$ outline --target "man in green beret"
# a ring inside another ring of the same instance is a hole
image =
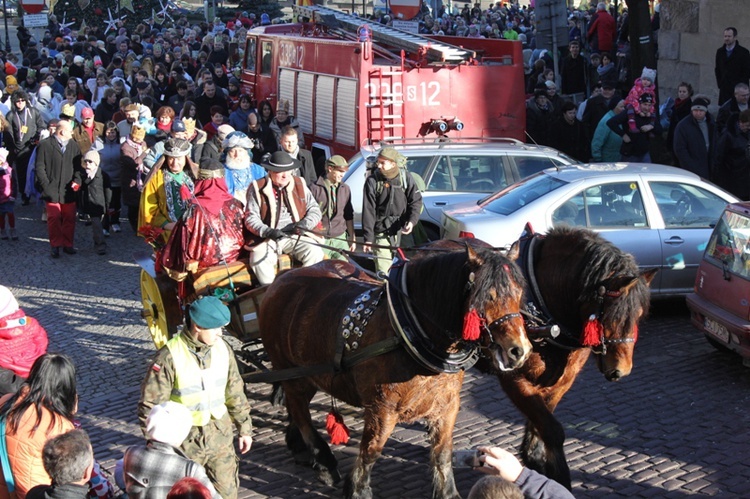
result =
[[[406,169],[406,158],[393,148],[387,147],[380,150],[377,160],[377,170],[367,178],[365,183],[362,216],[362,224],[364,244],[362,249],[374,252],[376,271],[386,273],[390,267],[394,252],[387,247],[396,247],[400,245],[401,236],[410,234],[418,222],[422,206],[422,198],[413,177]]]
[[[208,476],[219,494],[226,499],[236,498],[238,493],[238,462],[233,443],[233,423],[239,434],[239,450],[244,455],[252,445],[250,408],[232,349],[221,337],[223,328],[230,322],[230,311],[217,297],[205,296],[190,304],[185,331],[169,340],[157,353],[142,385],[142,392],[138,407],[139,420],[145,435],[147,418],[154,406],[170,400],[184,405],[191,411],[193,426],[180,448],[188,458],[204,466]]]

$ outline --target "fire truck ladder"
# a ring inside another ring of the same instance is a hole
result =
[[[383,67],[371,70],[369,76],[371,92],[367,106],[369,140],[374,141],[402,139],[404,135],[404,115],[405,109],[403,97],[403,70]]]
[[[470,60],[476,56],[474,51],[452,45],[394,28],[385,26],[375,22],[368,22],[362,18],[344,13],[339,11],[318,5],[306,6],[294,5],[293,10],[295,15],[305,17],[334,29],[341,28],[355,34],[363,24],[368,24],[372,32],[373,41],[387,45],[416,54],[421,51],[425,52],[428,62],[440,62],[459,63]]]

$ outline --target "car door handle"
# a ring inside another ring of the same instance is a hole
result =
[[[664,241],[665,244],[676,245],[682,244],[685,242],[683,238],[676,236],[674,236]]]
[[[434,205],[437,206],[443,206],[447,205],[447,202],[435,202]]]

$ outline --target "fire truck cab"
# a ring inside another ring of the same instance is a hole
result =
[[[507,137],[523,140],[525,124],[524,79],[522,50],[520,42],[488,39],[421,36],[385,26],[321,6],[295,6],[295,14],[310,22],[264,26],[250,30],[246,38],[241,81],[242,91],[250,95],[257,104],[267,99],[274,109],[279,100],[289,100],[291,114],[297,118],[307,146],[318,158],[340,153],[348,158],[357,153],[363,144],[411,138],[448,135],[455,140],[464,137]]]

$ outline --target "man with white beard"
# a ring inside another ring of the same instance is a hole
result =
[[[254,145],[253,141],[243,132],[236,131],[229,134],[223,143],[223,149],[226,154],[224,165],[225,167],[225,180],[230,193],[245,206],[247,199],[247,190],[250,184],[254,180],[258,180],[266,176],[266,170],[259,165],[251,161],[251,156],[250,151]]]

